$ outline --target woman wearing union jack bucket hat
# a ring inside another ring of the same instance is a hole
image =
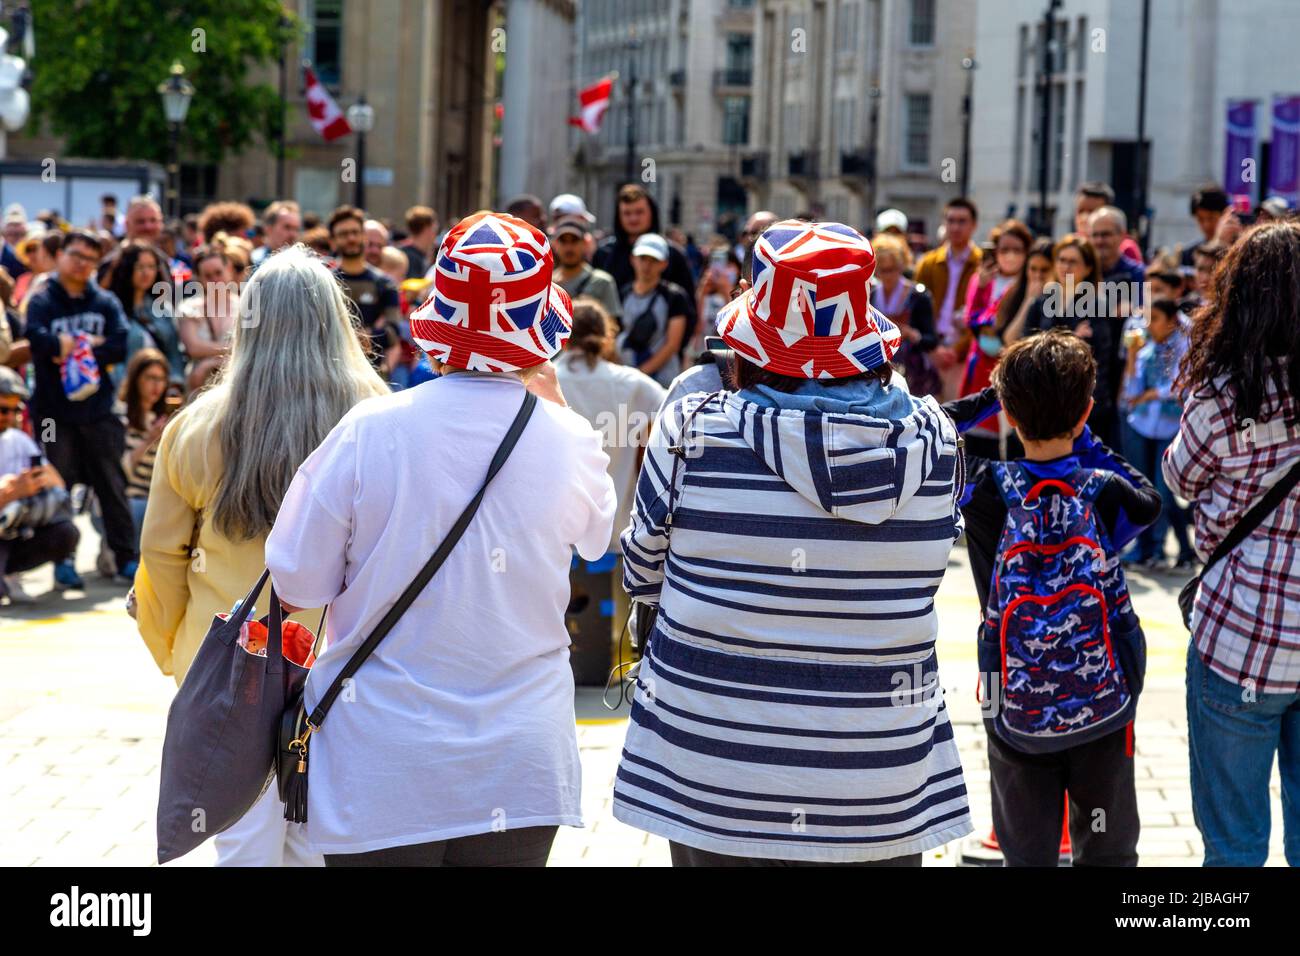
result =
[[[867,301],[874,260],[868,240],[842,224],[784,221],[767,228],[754,246],[752,287],[719,312],[718,331],[735,352],[735,391],[689,395],[660,411],[640,474],[631,525],[622,535],[625,586],[634,601],[658,607],[643,657],[614,796],[615,818],[668,839],[674,866],[760,865],[782,861],[822,864],[920,866],[922,852],[971,832],[966,793],[949,717],[936,693],[934,597],[961,526],[954,495],[958,458],[956,430],[932,397],[914,397],[890,365],[901,333]]]
[[[347,664],[445,541],[451,549],[355,676],[356,697],[334,707],[311,737],[310,787],[306,796],[306,835],[328,865],[544,865],[558,825],[581,825],[581,791],[566,624],[571,555],[598,560],[609,544],[617,500],[599,435],[551,389],[536,386],[571,330],[569,297],[551,283],[551,253],[544,235],[515,217],[483,211],[453,227],[436,256],[433,295],[411,320],[412,336],[431,356],[441,377],[360,405],[332,431],[295,477],[265,548],[276,591],[290,607],[329,604],[329,645],[312,670],[303,695],[309,711],[322,705]],[[554,400],[534,403],[526,387]],[[477,512],[465,509],[481,495]]]

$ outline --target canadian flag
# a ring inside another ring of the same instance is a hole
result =
[[[310,67],[304,66],[305,94],[308,114],[313,127],[328,143],[351,133],[352,129],[343,113]]]
[[[569,117],[569,124],[580,128],[589,134],[598,132],[611,98],[613,79],[610,75],[579,91],[580,109],[580,116]]]

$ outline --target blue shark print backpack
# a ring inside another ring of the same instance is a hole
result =
[[[1131,602],[1120,562],[1095,511],[1095,499],[1110,473],[1081,468],[1064,479],[1039,479],[1016,462],[995,462],[990,464],[1008,513],[1000,543],[979,645],[982,682],[989,692],[986,713],[999,737],[1020,752],[1043,753],[1066,749],[1131,726],[1145,666],[1145,641]]]

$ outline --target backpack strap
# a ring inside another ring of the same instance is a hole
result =
[[[989,465],[999,492],[1008,509],[1024,506],[1030,490],[1023,468],[1014,461],[990,461]]]
[[[1073,479],[1076,496],[1088,502],[1094,502],[1112,473],[1101,469],[1081,469],[1075,472]]]

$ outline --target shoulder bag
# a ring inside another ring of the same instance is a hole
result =
[[[1200,583],[1208,571],[1242,543],[1256,530],[1266,517],[1276,509],[1300,481],[1300,462],[1297,462],[1285,475],[1264,494],[1229,532],[1210,555],[1200,573],[1187,582],[1179,593],[1178,602],[1185,626],[1191,631],[1191,618]]]

